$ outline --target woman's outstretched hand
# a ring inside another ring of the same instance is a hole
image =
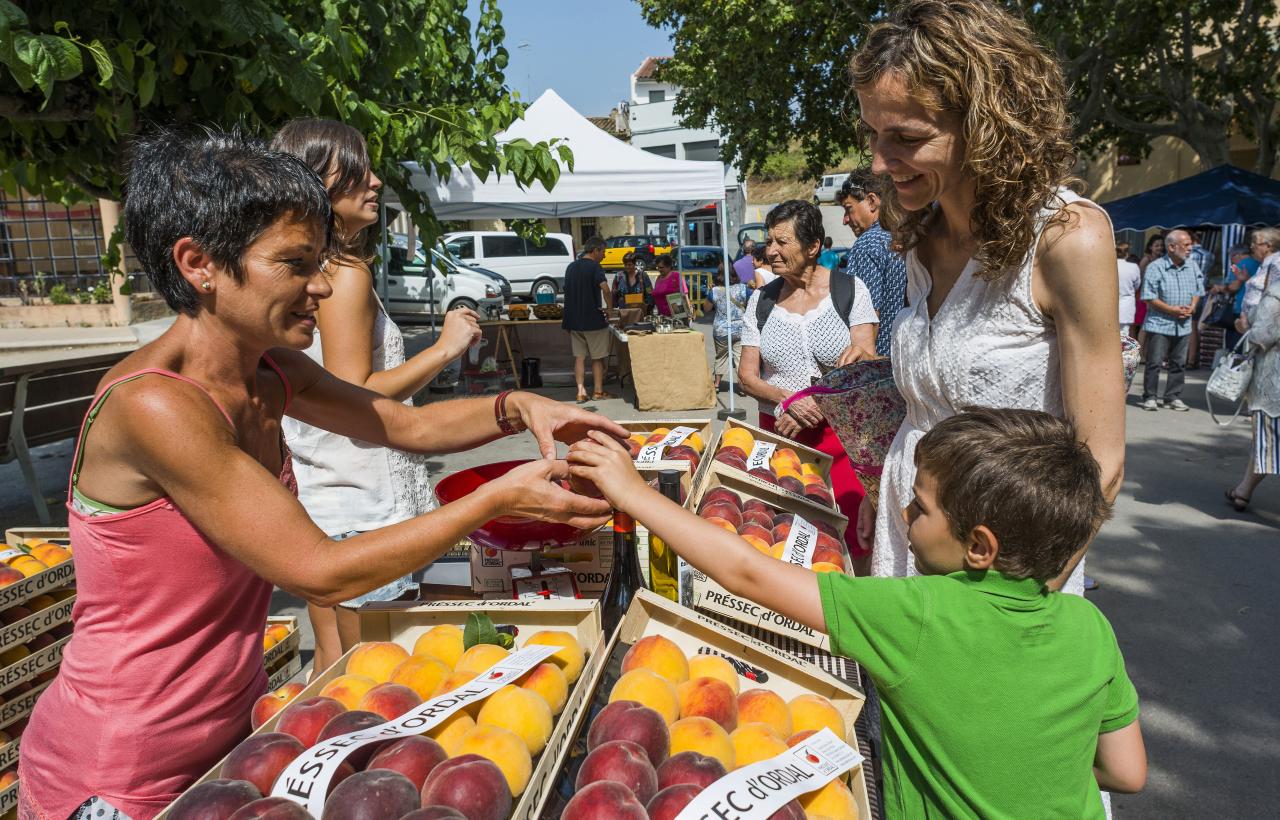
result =
[[[598,431],[621,440],[630,435],[626,429],[602,415],[526,392],[515,392],[508,397],[507,405],[509,410],[514,409],[520,421],[536,438],[543,459],[556,459],[556,442],[572,444],[582,439],[591,431]]]
[[[565,489],[559,482],[570,478],[569,464],[562,460],[542,459],[518,466],[494,481],[490,485],[499,495],[502,515],[512,515],[567,524],[576,527],[593,529],[604,524],[611,517],[612,508],[607,500],[577,494]]]
[[[575,478],[589,481],[617,508],[621,509],[623,503],[650,488],[634,466],[630,452],[617,441],[598,431],[593,431],[572,446],[567,458],[571,475]]]

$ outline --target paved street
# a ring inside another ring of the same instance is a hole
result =
[[[1271,687],[1277,675],[1280,620],[1275,593],[1280,546],[1280,481],[1264,482],[1248,514],[1236,514],[1222,499],[1223,490],[1237,481],[1249,443],[1248,428],[1242,421],[1225,433],[1214,426],[1204,408],[1202,389],[1206,371],[1191,373],[1186,398],[1194,409],[1188,413],[1142,413],[1130,395],[1126,480],[1121,499],[1089,556],[1090,571],[1103,585],[1089,597],[1111,618],[1142,701],[1143,721],[1151,762],[1151,778],[1143,795],[1114,798],[1117,818],[1221,817],[1272,817],[1280,800],[1280,716]],[[468,465],[537,453],[527,437],[432,461],[433,474],[442,475]],[[0,521],[5,527],[35,522],[15,464],[0,466]],[[70,455],[69,443],[37,450],[42,490],[55,501],[64,493]],[[629,404],[618,399],[595,406],[615,418],[637,417]],[[277,592],[275,611],[301,613],[296,600]],[[417,331],[411,331],[410,347],[425,341]],[[548,392],[555,398],[570,399],[568,389]]]

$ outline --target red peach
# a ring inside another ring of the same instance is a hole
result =
[[[400,820],[467,820],[467,817],[456,809],[448,806],[440,806],[436,805],[418,809],[403,816]]]
[[[375,769],[356,773],[344,780],[326,799],[321,820],[381,820],[385,818],[398,818],[419,807],[419,791],[403,774],[385,769]]]
[[[382,716],[366,711],[354,710],[339,714],[329,721],[322,729],[316,739],[317,743],[345,734],[378,726],[386,722]],[[387,741],[360,746],[345,758],[355,769],[359,770],[364,768],[368,761]]]
[[[431,771],[449,756],[440,744],[429,738],[421,736],[411,736],[394,741],[383,747],[372,757],[367,766],[366,770],[385,769],[397,772],[407,777],[414,785],[415,791],[420,791]]]
[[[618,782],[625,786],[644,804],[657,792],[657,776],[645,750],[637,744],[623,740],[604,742],[590,752],[583,761],[576,777],[575,789],[579,791],[591,783],[604,780]]]
[[[668,757],[670,745],[670,735],[665,719],[656,711],[635,701],[620,700],[607,705],[591,722],[587,737],[587,749],[591,751],[608,741],[623,740],[635,743],[644,749],[652,765],[658,766]]]
[[[167,816],[173,820],[224,820],[228,818],[240,808],[261,798],[262,794],[253,784],[243,780],[215,779],[195,786],[180,796],[170,807]]]
[[[738,508],[730,504],[721,502],[714,502],[710,504],[704,504],[699,512],[699,516],[705,518],[710,518],[714,517],[723,519],[732,523],[735,529],[743,523],[743,517]]]
[[[300,805],[286,798],[280,797],[266,797],[243,806],[230,816],[229,820],[313,820],[312,816]]]
[[[423,703],[422,698],[407,686],[391,683],[381,683],[369,690],[359,702],[357,709],[372,712],[381,716],[388,721],[398,718],[410,710]]]
[[[723,486],[719,486],[708,489],[704,494],[701,503],[703,506],[718,501],[730,504],[739,509],[743,509],[743,502],[739,495],[733,491]]]
[[[321,731],[334,717],[347,711],[338,700],[321,696],[316,696],[289,705],[282,713],[276,727],[276,731],[294,736],[306,747],[314,746]]]
[[[691,784],[703,789],[728,773],[722,763],[715,758],[693,751],[685,751],[671,756],[657,768],[658,788],[662,790],[679,784]]]
[[[753,509],[744,511],[743,516],[744,525],[747,523],[753,523],[768,530],[772,530],[773,526],[773,513],[757,509]]]
[[[421,793],[421,806],[448,806],[456,809],[470,820],[506,820],[512,809],[513,801],[506,779],[496,764],[484,757],[474,754],[465,754],[450,759],[434,768],[427,779]]]
[[[755,523],[745,523],[738,529],[738,534],[743,537],[751,536],[760,540],[766,543],[771,543],[772,539],[772,534],[770,529]]]
[[[685,807],[703,790],[699,787],[691,784],[678,784],[659,791],[646,805],[649,820],[674,820]]]
[[[250,782],[261,794],[270,794],[276,779],[292,760],[305,751],[305,747],[293,736],[277,732],[251,736],[243,741],[229,754],[220,771],[220,778]]]
[[[643,805],[627,787],[614,781],[605,780],[592,783],[577,792],[565,807],[560,820],[648,820],[648,815]]]

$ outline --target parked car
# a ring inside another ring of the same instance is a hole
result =
[[[663,243],[659,237],[643,235],[614,236],[606,240],[605,255],[600,265],[608,270],[620,270],[623,266],[623,259],[628,252],[635,252],[637,265],[643,269],[651,269],[657,255],[674,254],[674,246]]]
[[[462,264],[441,248],[432,249],[430,265],[421,243],[416,243],[413,260],[407,258],[407,237],[402,234],[391,236],[385,286],[387,312],[396,315],[431,315],[464,306],[474,309],[483,316],[497,316],[501,314],[502,306],[511,299],[511,286],[502,276],[492,271]]]
[[[834,202],[837,194],[843,184],[850,174],[846,173],[827,174],[822,176],[814,190],[813,199],[815,204],[823,202]]]
[[[687,246],[679,248],[679,270],[689,284],[691,296],[695,298],[707,298],[713,281],[713,277],[718,265],[723,262],[723,249],[718,246],[702,246]]]
[[[512,232],[480,231],[464,231],[445,234],[444,244],[450,254],[467,265],[484,267],[504,277],[511,285],[514,297],[534,300],[537,293],[557,294],[563,290],[565,268],[575,259],[573,240],[567,233],[547,233],[541,246]]]

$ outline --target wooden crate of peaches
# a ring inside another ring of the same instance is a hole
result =
[[[456,610],[403,609],[362,613],[362,619],[384,619],[376,632],[389,640],[364,641],[304,688],[294,683],[262,697],[252,710],[253,733],[204,778],[165,810],[164,820],[270,817],[274,820],[304,820],[313,816],[302,805],[272,794],[292,762],[319,743],[354,731],[386,732],[386,724],[448,693],[463,690],[514,651],[494,643],[465,644],[475,636],[460,623],[439,623],[439,617],[481,607],[504,625],[497,630],[518,631],[521,645],[554,647],[556,653],[517,681],[471,703],[424,732],[361,746],[342,761],[328,787],[321,816],[325,820],[468,818],[491,820],[534,817],[570,730],[561,724],[584,705],[588,694],[579,676],[591,677],[597,666],[583,644],[602,656],[598,612],[591,602],[572,601],[516,606],[514,601],[456,605]],[[435,623],[418,620],[424,611]]]
[[[832,458],[828,455],[752,425],[729,419],[721,433],[713,459],[713,469],[753,481],[763,488],[827,508],[835,506],[829,478]]]
[[[860,693],[776,649],[641,590],[620,626],[619,636],[594,698],[591,718],[581,731],[561,778],[557,796],[543,816],[571,820],[673,820],[694,798],[733,771],[775,757],[827,727],[842,741],[853,736],[852,726],[863,704]],[[860,765],[847,780],[837,779],[782,806],[759,820],[802,820],[819,817],[841,820],[869,819],[864,778]]]

